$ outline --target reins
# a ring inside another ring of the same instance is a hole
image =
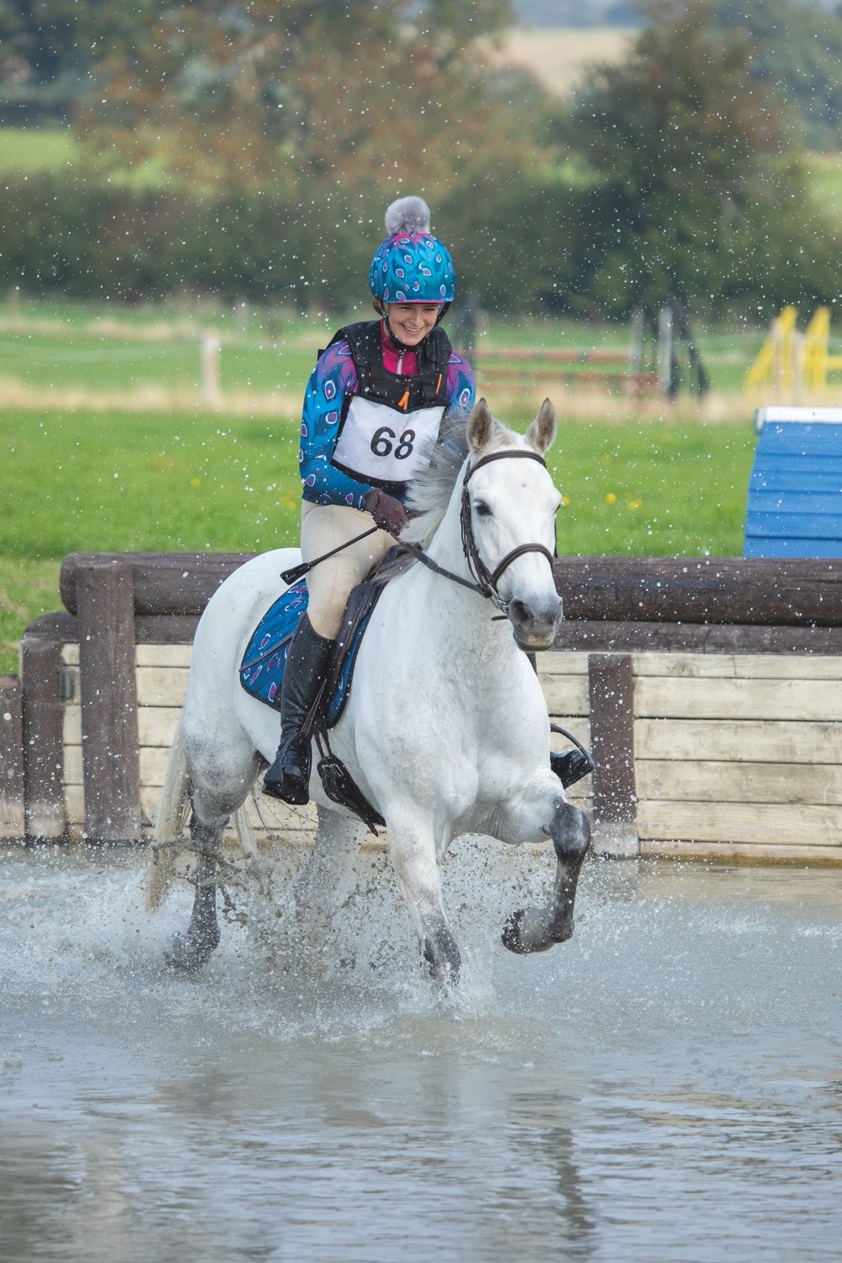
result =
[[[502,574],[519,557],[530,552],[538,552],[545,556],[552,568],[553,555],[543,544],[535,543],[518,545],[502,558],[493,571],[489,570],[479,553],[471,524],[470,499],[467,488],[470,478],[482,466],[501,459],[524,458],[537,461],[546,469],[546,464],[542,456],[536,452],[516,449],[495,452],[482,457],[467,469],[463,479],[460,512],[460,522],[463,552],[474,579],[469,580],[438,564],[423,549],[420,544],[411,544],[395,537],[398,550],[408,554],[434,572],[490,600],[501,612],[501,617],[508,616],[508,603],[500,597],[497,585]],[[289,585],[295,583],[322,561],[382,528],[374,526],[316,558],[281,572],[281,578]]]

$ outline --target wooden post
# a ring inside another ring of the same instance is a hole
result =
[[[63,788],[64,751],[63,742],[63,715],[61,685],[61,643],[54,637],[26,631],[21,641],[22,720],[25,805],[25,833],[27,837],[56,841],[64,836],[66,828]]]
[[[630,654],[617,653],[589,654],[588,664],[591,717],[591,750],[595,764],[592,787],[592,806],[596,849],[613,856],[633,856],[640,852],[637,832],[634,751],[633,679]]]
[[[106,842],[129,841],[140,839],[139,769],[133,585],[131,564],[123,559],[94,560],[79,569],[76,578],[76,604],[78,609],[83,773],[85,808],[85,831],[89,840]]]
[[[23,839],[25,832],[22,697],[20,681],[15,676],[0,676],[0,839]]]
[[[633,310],[631,318],[631,340],[628,369],[630,374],[641,374],[643,365],[643,346],[645,327],[645,314],[642,307],[638,307]]]
[[[673,315],[672,308],[668,305],[664,305],[659,309],[658,322],[658,348],[657,357],[659,386],[662,394],[666,397],[672,396],[673,326]]]
[[[203,332],[201,344],[202,391],[205,402],[213,408],[221,408],[223,400],[220,379],[220,367],[221,345],[219,335],[214,331]]]

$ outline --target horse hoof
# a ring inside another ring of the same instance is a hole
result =
[[[188,934],[183,936],[179,933],[174,936],[171,947],[164,955],[165,965],[174,971],[182,973],[195,972],[206,964],[218,944],[219,938],[217,933],[216,942],[205,941],[197,941]]]
[[[448,931],[445,929],[437,935],[424,939],[422,953],[432,980],[446,987],[453,987],[458,984],[461,966],[461,957],[457,946]]]
[[[507,919],[504,925],[501,936],[503,945],[511,952],[515,954],[527,954],[529,950],[524,944],[521,935],[521,924],[526,910],[520,910],[512,913]]]
[[[573,934],[572,918],[566,917],[563,924],[548,924],[542,908],[516,910],[510,915],[504,925],[501,936],[503,944],[510,952],[520,955],[532,954],[545,951],[561,942],[565,941]]]

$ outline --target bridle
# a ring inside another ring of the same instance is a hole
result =
[[[401,542],[399,546],[434,571],[476,592],[483,597],[492,601],[503,617],[508,617],[510,603],[501,598],[498,587],[499,580],[508,567],[519,557],[529,552],[537,552],[546,557],[552,568],[554,558],[552,553],[541,543],[528,543],[519,545],[506,554],[491,572],[479,553],[472,526],[470,499],[468,488],[468,481],[478,469],[496,460],[516,458],[524,458],[537,461],[546,469],[545,459],[536,452],[515,449],[498,451],[482,457],[467,468],[463,479],[460,512],[460,522],[463,551],[474,581],[467,580],[440,566],[429,557],[420,546]]]
[[[530,552],[537,552],[546,557],[552,568],[554,558],[552,553],[541,543],[520,544],[504,556],[493,571],[489,570],[479,552],[473,532],[468,482],[478,468],[497,460],[515,458],[524,458],[537,461],[546,469],[545,459],[536,452],[519,449],[507,449],[488,454],[467,468],[463,479],[460,512],[460,521],[463,552],[473,578],[469,580],[439,565],[422,548],[420,544],[396,540],[397,551],[409,555],[434,572],[489,599],[500,612],[500,617],[508,617],[510,604],[501,597],[497,585],[505,570],[519,557]],[[309,562],[305,562],[281,572],[281,578],[288,586],[296,583],[320,562],[381,529],[375,525]]]
[[[546,469],[545,461],[538,453],[516,449],[511,451],[497,451],[481,458],[467,469],[463,481],[460,516],[463,550],[471,570],[483,595],[491,600],[504,614],[508,614],[508,602],[504,602],[500,596],[497,585],[503,573],[518,557],[530,552],[537,552],[545,556],[552,568],[554,555],[541,543],[529,543],[518,545],[503,557],[493,571],[489,571],[478,550],[471,521],[470,499],[467,488],[468,482],[478,468],[497,460],[511,458],[524,458],[537,461]]]

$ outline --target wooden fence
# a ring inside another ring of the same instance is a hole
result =
[[[479,390],[509,389],[527,392],[536,389],[547,391],[550,387],[620,394],[635,399],[664,392],[658,373],[641,371],[631,366],[629,354],[607,350],[545,349],[502,348],[494,351],[493,356],[475,355],[474,364]]]
[[[538,659],[550,715],[591,746],[598,765],[592,777],[574,787],[573,798],[593,814],[597,847],[607,852],[842,862],[842,560],[562,558],[554,566],[566,613],[553,649]],[[60,585],[65,611],[37,619],[22,638],[21,677],[0,679],[0,828],[4,837],[58,839],[73,835],[110,842],[143,839],[154,817],[167,752],[183,700],[195,623],[209,596],[245,554],[73,554],[63,562]],[[285,808],[278,817],[257,794],[251,810],[256,828],[296,839],[309,833],[310,814]]]

